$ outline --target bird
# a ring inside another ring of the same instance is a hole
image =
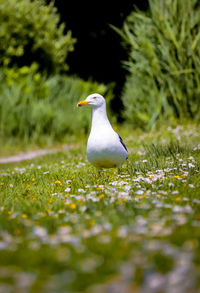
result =
[[[91,129],[88,140],[87,145],[87,157],[88,161],[100,171],[104,168],[120,168],[123,163],[128,159],[128,150],[121,137],[118,133],[114,131],[107,116],[106,107],[106,102],[103,96],[97,93],[95,93],[88,96],[85,100],[81,100],[76,106],[81,107],[87,105],[92,106],[92,120]]]

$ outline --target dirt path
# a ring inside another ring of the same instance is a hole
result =
[[[4,157],[5,158],[0,158],[0,164],[10,163],[14,162],[18,162],[26,160],[29,160],[35,158],[39,156],[43,156],[44,155],[58,152],[64,150],[66,150],[77,147],[73,145],[67,146],[69,145],[65,145],[61,148],[45,150],[41,150],[31,151],[23,153],[20,153],[16,155],[12,156]]]

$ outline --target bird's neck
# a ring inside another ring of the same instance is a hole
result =
[[[100,107],[96,108],[92,108],[92,126],[91,130],[93,130],[95,128],[99,128],[107,126],[112,128],[112,127],[108,119],[106,111],[106,105],[104,104]]]

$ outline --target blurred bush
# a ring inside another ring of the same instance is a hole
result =
[[[63,23],[60,23],[60,17],[56,9],[53,5],[53,1],[50,5],[45,5],[45,0],[7,0],[5,1],[0,1],[0,65],[8,65],[8,64],[21,66],[26,65],[30,65],[34,62],[36,62],[40,65],[40,69],[44,69],[49,72],[65,70],[69,67],[64,63],[69,52],[74,50],[75,39],[72,38],[70,30],[65,34],[65,27]]]
[[[122,30],[117,30],[121,35],[129,53],[129,60],[124,63],[129,73],[126,81],[122,97],[125,109],[123,114],[131,124],[138,125],[142,127],[152,127],[157,119],[173,117],[188,118],[200,117],[200,22],[200,6],[198,0],[169,0],[165,1],[155,0],[149,0],[150,7],[148,12],[144,13],[139,11],[132,12],[125,22]]]
[[[39,73],[37,64],[32,64],[31,68],[26,66],[19,68],[5,68],[0,71],[0,134],[2,138],[8,138],[17,137],[22,139],[27,142],[42,142],[46,136],[52,140],[62,141],[66,138],[66,134],[80,134],[89,131],[91,120],[91,109],[78,109],[77,104],[78,100],[86,98],[90,94],[96,92],[106,96],[108,104],[112,98],[112,85],[108,86],[94,82],[88,81],[84,81],[80,78],[61,75],[54,75],[47,78]]]

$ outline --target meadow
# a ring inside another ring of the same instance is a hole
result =
[[[23,292],[60,292],[149,292],[168,292],[172,293],[199,292],[200,286],[200,128],[194,124],[179,125],[173,121],[169,126],[162,125],[159,129],[149,132],[124,128],[120,132],[129,150],[129,159],[119,172],[115,169],[103,171],[101,175],[88,163],[85,152],[86,138],[84,137],[72,148],[27,161],[0,165],[0,293]]]

